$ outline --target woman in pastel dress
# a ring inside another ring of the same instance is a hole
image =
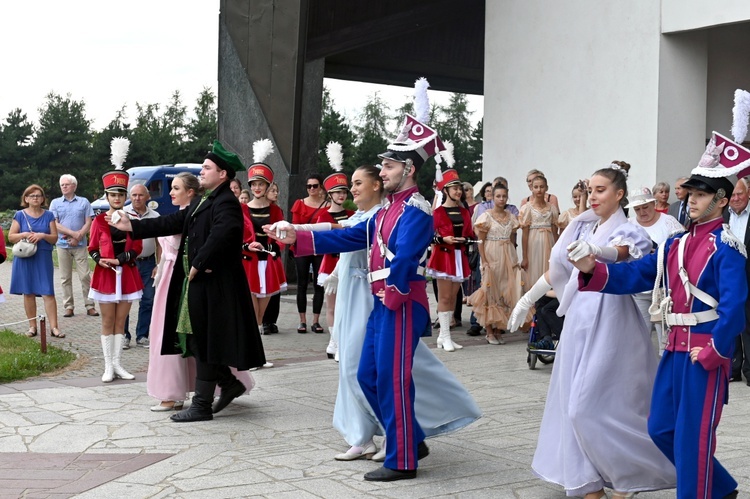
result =
[[[150,409],[156,412],[175,410],[181,410],[189,393],[195,390],[196,369],[194,357],[185,358],[179,355],[161,355],[167,296],[170,281],[181,241],[181,234],[157,238],[163,252],[155,281],[156,290],[150,326],[151,346],[149,350],[149,363],[147,377],[147,390],[149,395],[161,401]],[[187,172],[179,173],[173,180],[170,195],[173,204],[183,209],[187,208],[194,197],[203,193],[198,178]],[[252,375],[247,371],[241,371],[231,368],[232,373],[243,383],[249,392],[255,384]]]
[[[478,246],[482,263],[481,267],[482,279],[480,288],[469,297],[468,303],[472,305],[477,320],[487,331],[486,339],[491,345],[504,344],[500,331],[506,327],[513,308],[522,295],[517,276],[519,266],[515,244],[516,240],[516,232],[519,227],[518,219],[505,209],[508,198],[508,188],[501,184],[496,184],[493,189],[494,208],[481,214],[474,225],[475,234],[481,242]]]
[[[587,209],[587,188],[585,180],[581,180],[576,184],[572,190],[572,195],[573,207],[561,213],[558,218],[557,225],[560,235],[573,219],[582,213]]]
[[[559,212],[555,205],[546,200],[547,188],[547,179],[542,176],[538,176],[533,179],[531,184],[532,192],[531,201],[523,205],[519,214],[520,224],[523,230],[522,239],[522,250],[523,258],[520,266],[526,271],[526,289],[538,280],[548,269],[550,253],[557,238],[557,221]]]
[[[579,273],[568,260],[576,258],[577,251],[595,245],[599,251],[597,260],[609,263],[637,259],[651,251],[652,241],[643,229],[628,222],[622,207],[627,204],[626,163],[619,162],[594,173],[589,181],[588,194],[592,209],[585,212],[566,228],[552,251],[549,271],[521,299],[512,314],[508,330],[515,331],[538,298],[553,288],[560,302],[557,313],[566,317],[557,350],[536,449],[531,470],[542,479],[562,486],[568,496],[583,496],[587,499],[606,498],[604,487],[613,488],[613,498],[632,497],[636,492],[672,488],[676,485],[675,469],[652,441],[647,430],[647,420],[657,362],[649,332],[631,295],[608,295],[578,291]]]
[[[373,295],[367,278],[368,270],[368,256],[366,250],[341,254],[337,265],[338,283],[335,323],[334,328],[338,333],[340,363],[338,392],[334,410],[333,425],[351,447],[347,452],[334,456],[338,460],[352,460],[362,458],[385,459],[385,447],[375,456],[377,450],[372,437],[383,433],[376,417],[362,391],[357,380],[357,372],[366,330],[366,320],[373,308]],[[416,416],[427,437],[437,436],[460,429],[481,417],[481,412],[472,398],[451,372],[444,366],[424,343],[420,342],[416,348],[412,372],[415,385],[416,397],[415,406]],[[362,166],[353,173],[351,192],[359,210],[349,219],[342,223],[346,226],[352,226],[369,219],[379,210],[383,187],[377,167]]]

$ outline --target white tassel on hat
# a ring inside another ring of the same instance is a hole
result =
[[[733,122],[731,132],[734,139],[738,144],[742,144],[747,136],[748,130],[748,118],[750,115],[750,93],[744,90],[738,89],[735,91],[733,113]]]
[[[417,120],[424,124],[429,124],[429,116],[430,108],[428,95],[427,91],[430,86],[428,80],[424,76],[415,81],[414,100],[414,107]]]
[[[270,139],[261,139],[253,142],[253,159],[254,163],[263,163],[268,156],[274,152],[273,144]]]
[[[339,172],[343,170],[343,157],[342,146],[337,142],[332,142],[327,143],[326,150],[326,154],[328,158],[330,166],[334,171]]]
[[[111,162],[117,171],[124,169],[124,165],[128,152],[130,143],[129,139],[122,137],[116,137],[111,140]]]

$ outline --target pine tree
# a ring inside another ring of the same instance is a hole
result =
[[[359,117],[359,125],[355,127],[358,135],[358,139],[354,155],[354,163],[359,166],[376,164],[379,162],[377,155],[385,151],[388,143],[385,137],[388,135],[387,124],[388,126],[388,107],[384,100],[380,97],[379,92],[377,92],[369,97],[365,106]]]
[[[46,101],[40,110],[39,127],[33,146],[34,152],[34,182],[42,186],[48,197],[56,197],[60,195],[59,178],[62,174],[70,173],[79,178],[88,178],[94,174],[91,164],[91,140],[92,136],[91,121],[86,118],[84,101],[74,101],[69,93],[65,98],[51,91],[46,97]],[[90,192],[85,192],[81,195],[90,195]]]
[[[354,134],[345,119],[334,107],[334,102],[330,95],[330,91],[324,87],[323,95],[321,125],[319,139],[318,172],[326,176],[332,172],[325,153],[326,147],[329,142],[337,142],[341,144],[344,157],[344,172],[350,177],[356,167],[359,166],[354,160],[353,155],[355,152],[355,139]]]
[[[216,96],[210,88],[204,88],[198,98],[194,109],[195,117],[189,121],[186,128],[187,132],[187,140],[184,146],[185,153],[183,158],[187,162],[200,162],[211,148],[214,140],[218,135]]]
[[[14,209],[19,207],[20,196],[26,186],[33,182],[34,174],[31,170],[33,159],[32,139],[34,131],[34,125],[28,121],[27,115],[19,107],[9,113],[4,124],[0,124],[0,171],[3,187],[0,191],[0,210]]]

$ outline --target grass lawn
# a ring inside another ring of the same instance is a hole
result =
[[[76,360],[76,354],[48,345],[46,354],[42,354],[38,340],[14,333],[8,330],[1,330],[0,335],[0,383],[16,381],[58,370],[67,366]]]
[[[8,244],[6,248],[7,254],[7,262],[11,263],[13,259],[12,245]],[[59,268],[57,252],[57,248],[55,247],[52,252],[53,265],[55,268]],[[89,270],[93,272],[93,268],[97,265],[89,255],[88,260]],[[76,265],[74,260],[73,265],[73,269],[75,269]]]

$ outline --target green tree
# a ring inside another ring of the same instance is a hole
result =
[[[46,101],[39,110],[39,128],[34,141],[34,160],[32,181],[42,186],[49,197],[60,196],[59,176],[70,172],[78,178],[85,178],[91,176],[93,172],[91,165],[91,142],[92,136],[91,121],[85,117],[85,102],[73,100],[69,93],[64,97],[51,91],[46,97]],[[89,196],[93,194],[82,189],[79,194]]]
[[[377,155],[385,151],[388,142],[385,137],[389,134],[387,129],[389,109],[384,100],[380,96],[378,91],[369,97],[365,106],[359,116],[359,123],[355,128],[358,135],[358,139],[354,153],[354,163],[357,165],[376,164],[378,161]]]
[[[483,158],[483,119],[481,119],[473,130],[469,141],[467,145],[466,172],[473,177],[469,180],[472,184],[478,181],[482,178]]]
[[[218,133],[217,114],[216,97],[213,91],[209,88],[205,87],[200,94],[197,100],[194,109],[195,116],[189,121],[186,127],[186,141],[184,145],[184,160],[187,162],[200,162],[212,146],[213,140],[217,138]]]
[[[476,182],[479,178],[468,163],[471,159],[469,155],[468,145],[471,140],[473,128],[471,122],[471,113],[468,109],[468,100],[466,94],[458,93],[452,93],[448,105],[440,108],[440,117],[437,121],[436,127],[443,141],[450,141],[454,147],[455,168],[463,180],[470,182]]]
[[[32,141],[34,130],[34,126],[28,119],[27,115],[19,107],[9,113],[4,123],[0,124],[0,174],[2,178],[3,188],[0,192],[0,210],[14,209],[18,207],[20,195],[33,177],[31,166],[33,162],[33,154]]]
[[[332,172],[326,154],[326,147],[329,142],[337,142],[341,144],[344,157],[344,173],[350,176],[358,165],[354,160],[355,146],[355,139],[354,134],[346,120],[334,107],[334,102],[330,95],[329,88],[324,88],[323,94],[321,122],[319,140],[318,172],[324,175],[328,175]]]
[[[126,121],[126,113],[124,104],[116,113],[115,117],[111,120],[105,128],[100,131],[94,133],[92,142],[91,163],[93,170],[93,174],[87,178],[77,178],[79,185],[79,191],[83,186],[86,193],[92,193],[90,199],[100,196],[103,192],[103,188],[101,184],[101,175],[113,167],[111,164],[111,142],[113,138],[118,137],[130,138],[132,131],[129,124]],[[125,164],[132,165],[128,158]]]
[[[183,145],[185,141],[186,133],[185,123],[186,107],[182,104],[179,91],[175,91],[170,102],[162,114],[159,104],[136,104],[137,113],[136,124],[131,137],[131,146],[126,165],[133,166],[169,164],[181,162],[195,161],[195,158],[186,158]]]

